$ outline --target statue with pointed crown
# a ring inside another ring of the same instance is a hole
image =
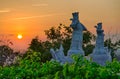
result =
[[[101,65],[105,65],[107,61],[111,62],[112,58],[111,60],[111,52],[110,54],[111,51],[107,49],[109,48],[105,47],[104,46],[104,32],[103,34],[104,30],[102,30],[102,23],[98,23],[97,26],[95,26],[97,34],[96,43],[95,47],[92,54],[91,55],[93,62],[95,62]]]
[[[72,26],[73,31],[72,35],[72,39],[70,48],[68,52],[68,56],[71,56],[73,54],[79,54],[84,55],[84,52],[82,48],[83,40],[83,31],[87,30],[85,26],[81,23],[80,24],[79,17],[79,13],[77,12],[73,13],[72,12],[73,18],[69,20],[73,21],[72,22],[70,26],[71,28]]]

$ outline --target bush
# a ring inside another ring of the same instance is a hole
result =
[[[33,51],[33,53],[31,53],[27,56],[22,59],[21,60],[19,64],[20,65],[7,67],[0,67],[0,79],[23,79],[34,79],[38,78],[45,79],[76,79],[120,79],[120,62],[118,62],[115,60],[111,63],[108,62],[106,65],[107,66],[101,66],[95,63],[91,62],[87,60],[81,56],[73,56],[73,59],[76,61],[72,64],[69,64],[67,63],[63,65],[60,64],[60,63],[53,61],[48,61],[45,63],[39,62],[40,58],[38,55],[38,53]]]

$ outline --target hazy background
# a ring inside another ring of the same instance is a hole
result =
[[[7,38],[11,39],[14,45],[13,48],[18,49],[16,50],[26,49],[32,38],[38,35],[40,35],[39,36],[41,40],[45,40],[46,38],[44,34],[44,30],[48,29],[52,26],[57,26],[61,23],[69,26],[70,22],[70,20],[68,20],[72,17],[71,13],[77,11],[79,12],[80,20],[86,27],[89,30],[94,33],[95,33],[95,31],[94,27],[98,22],[102,22],[105,32],[106,36],[110,31],[110,33],[115,34],[120,34],[120,29],[119,31],[120,25],[120,0],[0,0],[0,38],[4,37],[2,36],[7,36]],[[17,34],[21,34],[23,35],[23,39],[19,40],[18,38],[17,40]]]

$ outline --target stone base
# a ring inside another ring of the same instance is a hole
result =
[[[84,56],[84,51],[82,50],[69,50],[68,53],[67,57],[68,56],[70,56],[74,54],[77,55],[79,54]]]
[[[100,55],[96,54],[98,55],[92,54],[90,55],[92,59],[92,61],[104,66],[108,60],[110,63],[112,61],[111,56],[112,55],[104,54],[98,54]]]

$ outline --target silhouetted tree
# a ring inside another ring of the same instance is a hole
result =
[[[18,53],[20,52],[14,52],[12,48],[9,46],[13,45],[13,44],[10,39],[7,38],[7,36],[0,36],[0,65],[3,66],[4,64],[9,65],[7,64],[12,65],[14,61],[13,61],[16,56],[18,56]],[[9,61],[6,61],[7,60]]]
[[[108,47],[109,50],[111,50],[111,55],[113,59],[115,56],[115,52],[120,46],[120,40],[117,40],[117,41],[113,43],[111,39],[111,38],[107,39],[106,39],[104,43],[105,47]]]
[[[37,37],[33,38],[30,44],[29,49],[31,49],[35,52],[41,53],[39,54],[41,58],[41,62],[46,62],[46,61],[51,59],[51,55],[49,51],[51,46],[51,43],[48,41],[42,42],[42,41],[38,39],[38,35]],[[28,55],[27,51],[25,55],[24,53],[24,57],[26,57]]]

